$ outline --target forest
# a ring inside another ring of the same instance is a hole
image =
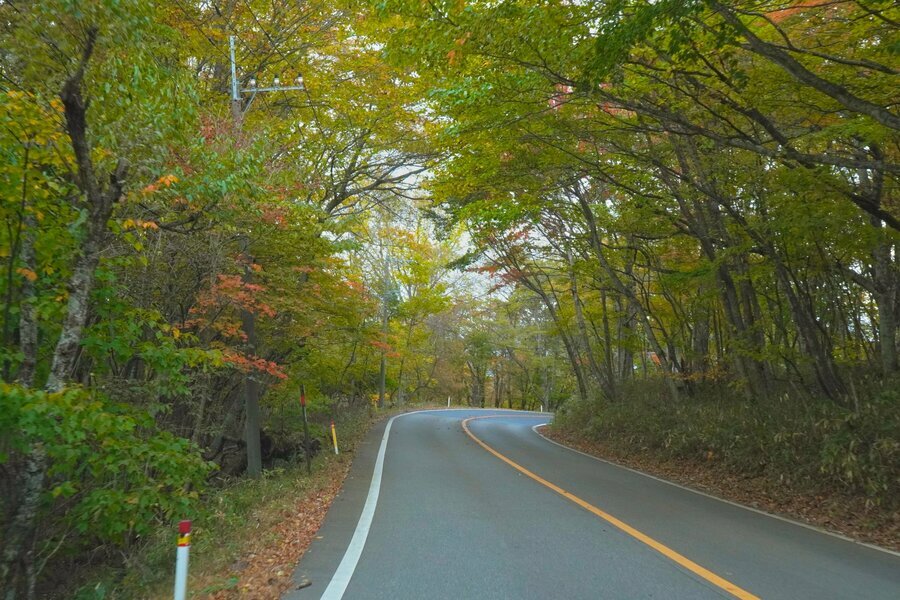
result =
[[[428,0],[211,0],[3,0],[0,4],[0,586],[6,599],[50,597],[59,569],[99,563],[127,565],[145,549],[150,532],[206,510],[219,490],[299,461],[302,436],[299,390],[305,388],[314,436],[326,444],[327,423],[353,415],[422,404],[555,411],[555,425],[573,436],[668,459],[700,461],[853,508],[860,528],[900,531],[900,9],[888,0]]]

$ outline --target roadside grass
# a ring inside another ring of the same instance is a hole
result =
[[[266,471],[260,479],[236,479],[220,488],[209,490],[198,514],[185,515],[193,521],[190,561],[190,597],[201,598],[236,589],[240,583],[240,573],[247,565],[244,559],[283,541],[284,534],[278,526],[308,500],[343,477],[352,460],[356,448],[374,422],[401,411],[388,409],[371,416],[365,407],[338,419],[340,455],[333,454],[330,438],[313,462],[311,476],[307,476],[305,464],[300,462]],[[173,585],[176,523],[167,528],[160,528],[157,534],[144,540],[134,547],[120,567],[102,566],[79,578],[83,584],[71,597],[81,600],[155,599],[171,597]]]
[[[306,475],[305,466],[293,466],[289,468],[266,471],[260,480],[242,480],[211,496],[204,515],[198,517],[193,528],[190,563],[190,584],[193,595],[216,592],[236,587],[239,579],[232,571],[239,570],[240,561],[249,540],[262,545],[275,542],[278,522],[285,512],[293,508],[299,499],[321,488],[334,474],[336,464],[351,460],[348,454],[335,455],[327,454],[314,460],[311,477]],[[166,598],[172,594],[174,566],[174,534],[170,532],[148,543],[147,551],[129,561],[128,570],[117,590],[122,598]]]
[[[619,402],[569,401],[556,415],[553,428],[571,440],[587,442],[602,450],[606,457],[619,460],[653,461],[653,466],[665,463],[675,473],[682,467],[690,479],[702,472],[730,477],[730,486],[756,490],[758,496],[794,510],[819,512],[828,527],[828,518],[842,519],[851,528],[850,535],[861,533],[873,539],[888,539],[897,534],[900,509],[900,387],[900,382],[870,390],[849,407],[818,399],[801,399],[784,394],[767,399],[746,400],[724,386],[702,389],[678,403],[669,402],[659,381],[637,382]]]

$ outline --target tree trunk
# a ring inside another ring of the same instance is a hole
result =
[[[23,233],[27,236],[29,233],[26,222],[27,209],[29,157],[31,146],[31,140],[26,140],[24,144],[22,181],[21,190],[21,197],[15,234],[10,233],[10,252],[8,258],[6,277],[6,294],[3,312],[2,334],[0,334],[0,347],[5,349],[10,345],[11,329],[11,311],[14,300],[15,280],[15,267],[20,251]],[[11,360],[8,355],[3,358],[2,371],[2,378],[5,382],[9,380]],[[24,248],[21,248],[22,253],[24,256]]]
[[[49,391],[59,391],[71,377],[81,340],[81,334],[88,316],[89,298],[94,282],[94,275],[107,232],[107,224],[115,204],[122,195],[127,165],[125,159],[120,159],[107,187],[102,190],[95,176],[90,147],[87,137],[86,104],[82,92],[82,81],[86,65],[92,53],[97,31],[91,29],[79,70],[66,82],[61,96],[65,110],[66,125],[78,167],[78,181],[80,190],[84,193],[88,209],[87,230],[69,283],[67,310],[61,333],[53,355],[50,373],[46,386]]]
[[[692,312],[691,319],[693,326],[691,330],[691,350],[690,371],[701,380],[705,379],[706,373],[709,367],[710,321],[710,311],[704,296],[708,286],[702,284],[698,291],[701,297],[697,301],[697,305]]]
[[[77,183],[86,203],[88,214],[86,230],[68,287],[68,299],[66,316],[52,358],[50,374],[45,387],[48,392],[58,392],[62,390],[72,374],[84,327],[87,320],[90,294],[93,288],[95,270],[98,264],[103,243],[107,233],[107,224],[115,204],[122,195],[127,165],[125,159],[120,159],[105,189],[97,182],[87,132],[87,103],[83,96],[82,86],[86,67],[92,55],[97,36],[97,28],[88,28],[86,41],[78,67],[65,83],[60,95],[63,103],[66,125],[77,166]],[[5,534],[0,560],[0,587],[8,598],[15,598],[13,566],[26,562],[29,556],[27,550],[34,546],[34,531],[46,473],[49,466],[46,450],[41,441],[34,441],[29,449],[24,469],[17,486],[21,491],[20,499]],[[33,565],[24,564],[23,576],[26,580]]]
[[[589,392],[583,369],[580,363],[580,358],[577,345],[563,325],[556,309],[555,294],[553,298],[542,288],[539,281],[532,280],[519,268],[520,274],[519,279],[526,288],[538,295],[550,315],[553,322],[556,326],[577,382],[579,397],[583,400],[588,400]]]
[[[807,303],[802,302],[793,286],[787,269],[778,257],[772,256],[778,281],[782,287],[795,321],[795,325],[803,343],[803,350],[810,356],[820,389],[831,399],[840,402],[846,395],[847,391],[843,381],[839,375],[829,346],[823,341],[814,316],[807,307]]]
[[[770,365],[763,359],[758,358],[765,350],[765,340],[761,330],[756,326],[760,311],[747,268],[748,262],[746,252],[742,251],[733,256],[728,263],[721,258],[718,245],[733,251],[733,237],[724,222],[720,206],[725,206],[725,200],[719,192],[714,179],[708,177],[696,147],[691,141],[676,145],[676,153],[683,180],[689,181],[694,191],[703,195],[697,199],[692,192],[690,200],[683,195],[681,184],[673,179],[664,165],[657,164],[660,177],[667,185],[678,203],[680,212],[691,233],[698,241],[702,252],[711,264],[717,264],[716,275],[720,282],[720,296],[729,328],[737,343],[729,344],[729,358],[741,379],[747,382],[745,392],[748,399],[769,396]],[[741,276],[739,286],[731,274],[732,266]]]
[[[721,203],[731,216],[757,244],[761,253],[768,258],[774,268],[776,279],[787,299],[797,332],[802,344],[802,349],[811,359],[813,369],[822,392],[833,401],[839,402],[846,398],[847,390],[834,361],[831,345],[818,322],[810,298],[801,300],[798,294],[799,286],[795,286],[796,280],[784,263],[781,255],[771,240],[763,236],[755,227],[751,226],[743,216],[729,204]]]
[[[601,317],[603,333],[604,368],[610,391],[610,400],[614,401],[618,399],[618,387],[619,383],[613,361],[612,344],[612,336],[610,326],[607,297],[605,289],[601,289],[601,295],[600,299],[601,309]],[[593,329],[595,330],[595,335],[600,336],[596,332],[596,326],[591,320]]]
[[[495,369],[493,392],[494,399],[493,402],[494,408],[500,408],[501,404],[503,385],[502,372],[499,364]]]
[[[580,362],[576,344],[563,326],[553,303],[544,291],[540,289],[539,294],[558,329],[560,337],[563,343],[566,353],[575,375],[579,393],[579,397],[583,400],[587,400],[589,395],[588,388],[585,379],[583,369]]]
[[[670,361],[659,340],[653,328],[647,311],[636,296],[634,290],[625,285],[606,257],[596,224],[593,212],[586,198],[578,193],[578,201],[589,228],[591,244],[595,254],[616,291],[623,296],[640,320],[647,339],[659,359],[669,392],[673,400],[677,402],[679,398],[678,390],[672,378],[672,371]]]
[[[633,349],[631,347],[634,337],[634,331],[633,326],[634,316],[627,303],[616,294],[613,298],[618,316],[616,320],[616,359],[615,368],[619,378],[623,382],[632,380],[635,370]]]
[[[32,444],[23,473],[18,478],[18,485],[21,490],[17,510],[5,533],[3,549],[0,555],[0,587],[6,598],[15,598],[16,590],[26,577],[27,568],[20,573],[16,572],[16,567],[21,564],[26,548],[33,544],[33,534],[47,470],[47,456],[43,443],[39,441]]]
[[[898,314],[900,307],[897,296],[900,291],[900,281],[897,274],[897,268],[892,258],[893,244],[889,241],[885,241],[877,246],[872,252],[873,264],[873,295],[878,311],[879,346],[882,372],[886,377],[898,370],[897,338]],[[882,230],[881,221],[873,218],[872,225]]]
[[[20,348],[24,357],[17,376],[19,383],[26,387],[33,387],[37,362],[38,340],[38,328],[34,303],[36,292],[34,282],[26,278],[23,284],[20,308],[19,333]],[[22,261],[26,269],[36,273],[37,269],[34,247],[36,221],[32,214],[27,214],[25,218],[25,229],[21,252]]]
[[[247,462],[247,474],[254,478],[261,476],[262,472],[262,463],[260,433],[261,425],[261,419],[259,405],[259,383],[254,373],[248,372],[244,379],[244,397],[245,417],[244,438],[246,446]],[[254,353],[257,345],[254,314],[246,310],[242,310],[242,328],[247,337],[247,345]]]
[[[590,343],[581,300],[579,293],[577,279],[571,254],[567,248],[566,256],[569,267],[570,293],[572,298],[578,335],[577,339],[582,351],[587,359],[591,374],[599,387],[605,391],[607,398],[613,396],[611,383],[607,381],[593,353]]]
[[[468,367],[472,377],[470,389],[471,397],[469,405],[484,408],[485,403],[485,393],[486,375],[483,371],[470,361],[465,361]]]

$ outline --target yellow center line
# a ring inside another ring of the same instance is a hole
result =
[[[509,417],[506,415],[492,415],[467,418],[462,423],[462,427],[466,434],[484,449],[525,475],[573,502],[639,541],[652,548],[669,559],[721,589],[742,600],[760,600],[758,597],[710,571],[677,552],[577,496],[540,477],[494,449],[475,436],[468,427],[468,423],[473,420],[486,418]]]

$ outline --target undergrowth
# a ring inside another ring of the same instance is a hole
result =
[[[371,424],[367,409],[343,416],[338,422],[340,456],[332,454],[330,438],[313,462],[311,476],[307,476],[305,465],[301,462],[266,471],[261,479],[235,479],[223,487],[209,492],[205,495],[196,514],[184,516],[191,519],[193,527],[190,560],[190,586],[193,593],[203,595],[236,586],[238,580],[228,574],[243,555],[249,539],[259,540],[260,535],[273,536],[273,527],[286,510],[293,510],[299,498],[323,486],[335,476],[339,463],[352,459],[353,451]],[[116,566],[111,559],[82,577],[74,598],[81,600],[156,598],[171,597],[174,571],[176,523],[171,528],[159,530],[147,537]],[[56,597],[74,597],[62,590]]]
[[[764,400],[749,401],[738,399],[732,390],[709,388],[674,404],[662,395],[639,384],[631,388],[623,400],[613,403],[598,401],[570,401],[558,412],[555,423],[560,429],[586,438],[611,444],[629,452],[651,453],[665,458],[713,462],[735,473],[752,477],[762,477],[799,489],[865,497],[867,505],[889,511],[900,507],[900,386],[895,382],[871,393],[852,408],[821,400],[798,400],[787,395]]]

